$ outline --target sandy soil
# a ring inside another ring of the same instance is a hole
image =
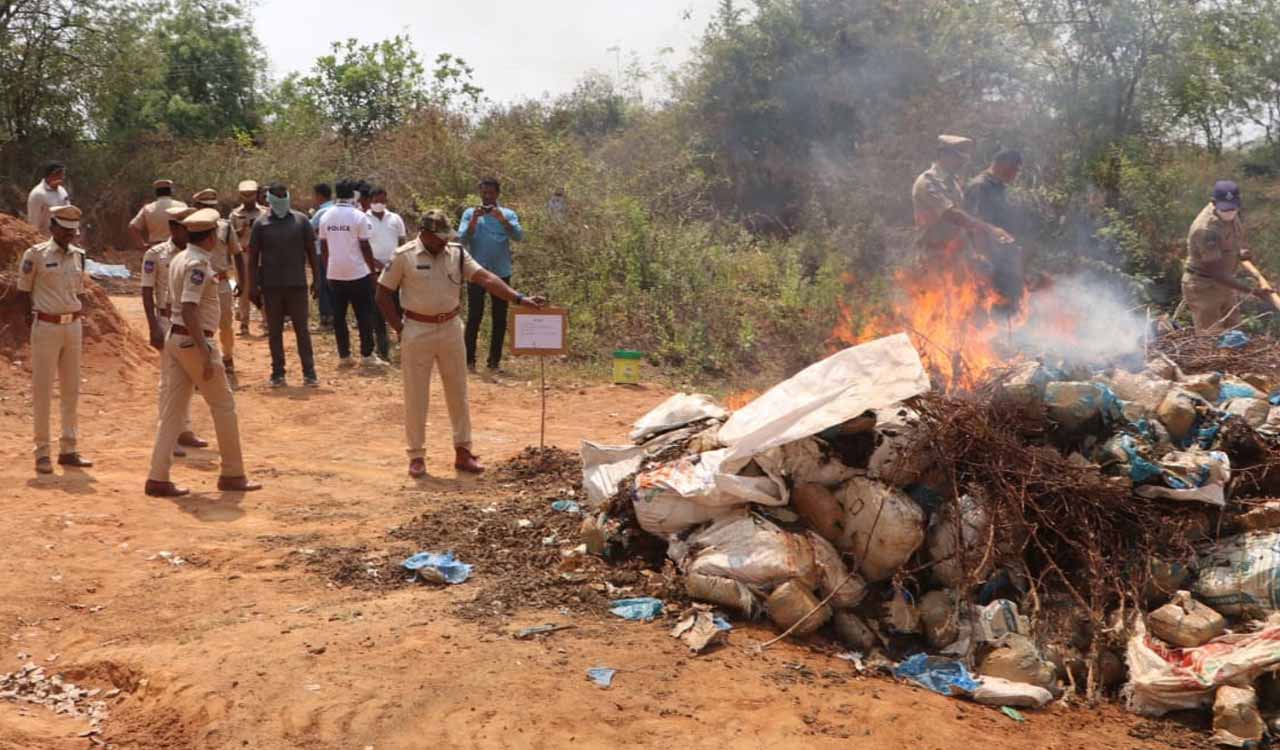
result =
[[[727,648],[692,658],[661,624],[629,624],[597,611],[532,610],[515,601],[489,621],[460,617],[459,608],[484,588],[484,566],[464,585],[443,589],[423,585],[380,590],[336,585],[307,560],[327,548],[389,550],[389,531],[428,511],[459,503],[500,503],[520,489],[495,477],[475,481],[453,475],[442,399],[433,395],[429,480],[414,482],[405,475],[398,376],[335,371],[331,338],[319,337],[323,388],[268,390],[265,340],[241,341],[242,388],[237,397],[250,474],[268,487],[246,496],[214,492],[217,454],[199,450],[175,467],[175,479],[197,492],[180,503],[147,499],[141,492],[152,441],[156,402],[154,362],[137,366],[95,354],[87,364],[82,405],[83,452],[98,462],[96,468],[37,479],[30,460],[30,387],[24,364],[0,364],[0,487],[0,544],[5,560],[0,595],[0,674],[21,666],[20,652],[82,686],[119,689],[100,740],[118,748],[329,749],[641,747],[970,748],[1152,748],[1201,746],[1205,727],[1145,722],[1112,706],[1027,712],[1027,724],[1016,723],[995,710],[942,697],[883,678],[863,678],[818,646],[781,644],[760,655],[751,648],[773,634],[767,627],[738,624]],[[630,422],[665,395],[660,389],[561,384],[550,396],[549,442],[574,451],[580,438],[622,439]],[[472,400],[478,454],[495,463],[538,439],[537,384],[517,377],[505,384],[474,382]],[[0,748],[78,749],[99,746],[80,734],[89,725],[42,708],[0,701]],[[521,642],[508,635],[515,627],[571,620],[579,628]],[[621,669],[611,690],[592,686],[583,673],[596,665]],[[133,299],[115,299],[130,323],[141,328],[140,308]],[[196,430],[212,439],[207,410],[195,403]],[[176,566],[161,551],[186,560]]]

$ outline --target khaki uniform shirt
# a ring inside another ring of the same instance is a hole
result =
[[[18,282],[18,290],[31,293],[33,310],[52,315],[65,314],[82,311],[82,303],[78,296],[85,292],[85,251],[74,245],[65,250],[51,239],[27,249],[22,257]]]
[[[238,242],[241,248],[247,248],[249,244],[250,232],[254,222],[264,213],[260,205],[249,211],[244,210],[243,205],[238,205],[230,213],[229,218],[231,225],[236,233]]]
[[[1240,263],[1240,254],[1243,244],[1243,233],[1239,218],[1229,223],[1221,220],[1214,211],[1214,206],[1211,201],[1200,213],[1192,224],[1188,236],[1188,251],[1186,265],[1187,275],[1195,279],[1207,281],[1203,273],[1218,273],[1231,277],[1237,273]]]
[[[915,223],[920,232],[920,240],[926,247],[939,247],[956,240],[967,240],[967,232],[964,228],[943,219],[944,213],[953,208],[962,208],[964,204],[964,192],[959,178],[946,172],[936,163],[918,177],[913,185],[912,195]]]
[[[231,273],[234,266],[233,256],[241,254],[242,248],[237,236],[230,222],[221,218],[215,231],[217,243],[214,249],[210,254],[210,261],[217,278],[220,293],[231,293],[230,281]]]
[[[483,269],[460,244],[450,243],[438,255],[434,255],[422,244],[419,238],[397,249],[391,261],[383,270],[378,280],[381,286],[400,293],[400,301],[403,308],[421,315],[440,315],[457,309],[460,304],[460,293],[464,285]]]
[[[152,287],[154,303],[157,309],[169,308],[171,296],[169,284],[169,269],[172,258],[179,252],[170,239],[149,248],[144,254],[143,259],[141,282],[141,287]]]
[[[174,299],[171,321],[178,325],[185,325],[181,313],[181,305],[187,303],[198,304],[198,317],[203,331],[218,331],[221,314],[218,288],[209,253],[196,245],[190,244],[172,259],[169,269],[169,280]]]
[[[169,225],[169,218],[166,212],[170,207],[187,205],[170,196],[161,196],[154,201],[143,206],[131,221],[129,225],[142,232],[149,243],[154,243],[168,240],[170,236]]]

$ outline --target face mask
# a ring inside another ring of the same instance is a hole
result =
[[[440,232],[435,232],[436,237],[442,241],[447,242],[451,241],[452,237],[451,233],[447,231],[442,231]]]
[[[370,207],[373,212],[378,213],[384,213],[386,210],[386,203],[372,203]]]
[[[283,218],[289,215],[290,208],[290,199],[287,194],[283,197],[279,197],[271,193],[267,194],[269,204],[274,215],[279,218]]]
[[[1222,220],[1229,222],[1235,220],[1239,210],[1233,209],[1231,210],[1219,210],[1217,213]]]

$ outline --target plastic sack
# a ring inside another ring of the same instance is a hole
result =
[[[629,436],[632,441],[638,444],[643,443],[655,435],[665,432],[705,419],[713,419],[722,420],[728,418],[728,412],[708,395],[680,393],[672,396],[635,422]]]
[[[791,494],[791,504],[796,513],[817,533],[825,539],[833,543],[837,542],[841,537],[843,528],[844,510],[831,490],[819,484],[801,483],[794,487]]]
[[[1262,427],[1257,428],[1259,433],[1272,437],[1280,436],[1280,406],[1272,405],[1269,410],[1267,418]],[[1272,399],[1277,398],[1273,395]]]
[[[753,617],[760,606],[753,592],[743,583],[723,577],[691,573],[684,578],[685,592],[694,600],[719,605],[748,617]]]
[[[1228,414],[1239,416],[1255,429],[1264,426],[1267,422],[1271,406],[1267,401],[1259,398],[1232,398],[1224,403],[1220,408]]]
[[[783,472],[797,482],[813,483],[828,487],[834,487],[863,471],[844,464],[834,450],[824,441],[816,437],[810,437],[781,446]]]
[[[1225,487],[1231,477],[1229,457],[1224,452],[1194,449],[1187,451],[1175,451],[1167,454],[1159,461],[1165,486],[1144,485],[1135,489],[1136,494],[1148,498],[1159,498],[1173,500],[1202,502],[1220,507],[1225,506]]]
[[[972,696],[975,702],[987,705],[1008,706],[1019,708],[1040,708],[1049,703],[1053,697],[1050,691],[1042,687],[1026,683],[1016,682],[993,676],[983,676],[979,681],[979,687],[974,691]]]
[[[635,480],[636,496],[633,504],[639,525],[646,531],[661,536],[678,533],[688,528],[723,516],[734,507],[751,503],[779,506],[786,503],[776,483],[768,477],[750,477],[722,474],[720,470],[726,449],[692,456],[687,456],[638,475]]]
[[[957,693],[971,694],[980,687],[962,663],[958,661],[919,653],[911,656],[894,668],[894,676],[900,679],[906,679],[944,696],[951,696]]]
[[[1280,531],[1264,531],[1244,534],[1229,538],[1211,546],[1199,557],[1197,565],[1200,574],[1191,589],[1196,597],[1223,615],[1256,618],[1260,619],[1280,607]]]
[[[923,542],[925,537],[925,519],[923,511],[908,495],[901,491],[870,479],[855,477],[843,486],[836,495],[845,512],[843,535],[835,545],[842,551],[854,554],[860,561],[859,570],[868,581],[882,581],[892,577]]]
[[[434,583],[444,583],[452,585],[463,583],[468,579],[472,571],[472,565],[460,562],[455,557],[452,551],[441,554],[424,552],[415,554],[403,561],[402,565],[405,569],[416,572],[421,580]]]
[[[597,507],[609,500],[617,491],[619,483],[639,469],[645,455],[645,448],[640,446],[606,446],[583,440],[579,451],[583,464],[583,486],[589,506]]]
[[[720,430],[719,439],[732,449],[726,463],[735,470],[762,451],[811,436],[860,416],[866,411],[888,406],[928,391],[932,385],[917,352],[906,334],[900,333],[845,349],[816,363],[770,389],[764,394],[733,414]]]
[[[839,553],[832,544],[813,531],[808,531],[807,536],[812,546],[816,566],[819,574],[815,590],[824,597],[836,590],[830,601],[830,605],[836,609],[851,609],[861,602],[866,592],[866,582],[857,574],[850,574]]]
[[[635,621],[650,621],[662,614],[664,605],[662,601],[652,597],[639,597],[613,600],[609,612],[624,619]]]
[[[1255,746],[1260,743],[1266,730],[1266,725],[1258,710],[1258,698],[1254,688],[1225,685],[1218,688],[1215,696],[1213,710],[1213,725],[1214,733],[1212,739],[1215,744],[1231,747]]]
[[[1009,634],[995,642],[996,647],[983,658],[977,670],[983,676],[999,677],[1015,682],[1021,682],[1051,689],[1056,685],[1057,680],[1056,669],[1053,664],[1043,659],[1033,641],[1028,637],[1017,634]]]
[[[785,531],[769,521],[757,517],[744,510],[736,510],[733,514],[717,520],[707,527],[694,533],[687,542],[693,556],[686,573],[728,578],[750,585],[769,587],[797,578],[812,586],[818,581],[818,572],[811,543],[807,537]]]
[[[791,636],[802,637],[813,633],[828,621],[832,615],[831,608],[820,600],[804,583],[797,581],[788,581],[775,589],[765,602],[765,610],[772,621],[784,631],[794,626]]]
[[[1207,402],[1196,394],[1180,386],[1171,389],[1161,403],[1157,410],[1157,416],[1174,440],[1182,440],[1189,434],[1198,417],[1197,406],[1208,406]]]
[[[1216,403],[1220,397],[1222,379],[1221,374],[1214,372],[1184,376],[1179,383],[1179,387],[1192,393],[1210,403]]]
[[[868,476],[896,487],[904,487],[917,481],[934,459],[928,444],[928,435],[921,427],[920,417],[917,412],[904,406],[898,405],[890,408],[876,410],[876,423],[875,430],[877,445],[868,463]]]
[[[1280,666],[1280,650],[1275,646],[1280,639],[1280,625],[1270,626],[1256,632],[1224,635],[1202,646],[1188,649],[1171,648],[1148,634],[1141,617],[1135,622],[1135,633],[1128,643],[1127,652],[1130,680],[1124,689],[1129,709],[1135,713],[1155,717],[1173,711],[1201,708],[1213,702],[1215,691],[1222,685],[1250,684],[1261,674]]]
[[[1226,622],[1223,616],[1208,606],[1194,600],[1188,591],[1177,591],[1170,602],[1147,615],[1148,630],[1157,637],[1173,645],[1185,648],[1199,646],[1223,634],[1226,629]]]
[[[1243,380],[1232,378],[1223,378],[1220,387],[1217,402],[1223,402],[1238,398],[1246,398],[1267,401],[1267,395],[1261,390],[1250,383]]]
[[[983,547],[987,541],[990,530],[990,522],[984,507],[969,495],[964,495],[958,501],[959,511],[962,521],[958,530],[956,504],[945,502],[930,522],[927,534],[927,547],[930,558],[934,563],[932,570],[933,576],[940,582],[949,587],[959,586],[964,580],[966,568],[977,565],[983,561],[984,552]],[[986,563],[981,570],[973,571],[976,581],[985,580],[993,568],[995,555],[987,555]]]
[[[129,279],[132,275],[126,265],[120,264],[106,264],[100,263],[92,259],[84,258],[84,266],[86,273],[93,278]]]
[[[843,611],[837,611],[833,617],[833,626],[841,641],[850,648],[864,652],[868,652],[879,645],[879,640],[872,629],[859,617],[851,612]]]
[[[1108,380],[1110,386],[1117,397],[1125,401],[1137,403],[1150,412],[1155,412],[1173,385],[1169,380],[1142,373],[1136,374],[1117,369]]]
[[[927,641],[932,648],[941,649],[955,642],[959,636],[954,598],[948,590],[934,590],[921,597],[918,608],[922,628]]]

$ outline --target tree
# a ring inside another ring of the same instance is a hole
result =
[[[369,45],[359,45],[355,39],[332,44],[332,53],[316,59],[311,74],[296,82],[296,93],[313,102],[347,144],[363,141],[399,122],[416,109],[426,106],[446,107],[456,99],[473,106],[479,101],[481,90],[471,83],[472,69],[461,59],[447,53],[438,55],[430,84],[426,78],[426,71],[407,34]]]

